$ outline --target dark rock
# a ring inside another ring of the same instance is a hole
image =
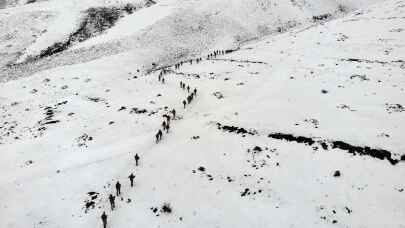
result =
[[[336,170],[333,175],[335,177],[340,177],[341,175],[340,171],[338,170]]]

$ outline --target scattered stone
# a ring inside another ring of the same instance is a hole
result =
[[[241,193],[241,197],[243,197],[251,193],[248,192],[250,191],[249,188],[245,188],[245,190]]]
[[[221,99],[225,98],[224,97],[224,96],[221,92],[217,91],[218,92],[214,92],[213,94],[216,98]]]
[[[76,139],[76,140],[78,147],[88,147],[87,144],[88,141],[92,141],[93,139],[94,138],[90,136],[86,133],[84,133],[84,134],[80,136],[77,138]]]
[[[340,171],[338,170],[336,170],[333,175],[335,177],[340,177],[341,175]]]
[[[369,81],[370,79],[366,77],[368,76],[364,75],[360,75],[357,74],[350,76],[350,79],[353,79],[358,78],[362,81]]]
[[[168,203],[164,203],[161,209],[161,212],[167,214],[173,213],[172,212],[172,208],[170,204]]]
[[[122,106],[117,110],[120,111],[126,110],[126,107],[125,106]]]
[[[33,161],[31,160],[26,161],[25,163],[27,166],[33,164]]]
[[[405,110],[405,108],[400,104],[390,104],[386,103],[385,105],[386,109],[386,111],[390,114],[394,112],[404,112]]]

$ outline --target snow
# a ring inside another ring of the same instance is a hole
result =
[[[138,57],[143,59],[142,69],[149,70],[152,63],[172,64],[176,61],[183,60],[203,53],[207,53],[219,47],[226,48],[235,48],[250,40],[260,39],[264,36],[277,33],[279,29],[286,30],[296,26],[306,26],[312,23],[312,16],[321,14],[330,13],[337,16],[342,13],[337,12],[340,4],[344,4],[347,9],[352,9],[367,5],[378,0],[348,1],[350,0],[340,1],[330,0],[326,1],[314,0],[310,2],[304,1],[281,1],[259,0],[217,1],[218,0],[200,1],[172,0],[158,1],[158,5],[154,6],[150,9],[142,9],[118,21],[116,26],[102,34],[86,41],[78,44],[50,59],[46,58],[30,62],[28,56],[34,56],[52,45],[57,41],[64,42],[67,36],[75,30],[71,30],[80,20],[74,15],[91,6],[99,6],[105,4],[114,6],[122,2],[115,3],[114,1],[106,3],[101,0],[87,0],[78,4],[74,2],[70,4],[65,1],[55,0],[33,4],[35,9],[48,9],[63,18],[64,13],[69,14],[67,19],[59,19],[66,21],[67,26],[58,26],[58,22],[49,27],[49,32],[45,32],[32,44],[17,53],[18,59],[12,58],[8,61],[12,63],[23,63],[14,68],[2,68],[7,80],[30,75],[38,71],[48,69],[53,67],[93,60],[100,57],[130,51],[141,53]],[[31,8],[23,7],[15,11],[27,10]],[[134,25],[134,21],[138,20],[143,22]],[[63,11],[64,7],[70,11]]]
[[[369,156],[355,156],[343,150],[330,148],[325,150],[317,144],[311,146],[266,137],[270,133],[280,132],[326,140],[341,140],[349,144],[389,150],[397,158],[405,154],[403,131],[405,124],[405,110],[390,105],[405,105],[404,43],[403,2],[389,0],[369,6],[372,1],[351,2],[362,9],[343,17],[319,24],[305,23],[284,33],[264,35],[241,46],[237,51],[207,61],[204,56],[214,48],[227,48],[233,41],[230,35],[259,21],[259,16],[246,19],[242,16],[232,22],[223,20],[247,5],[248,1],[239,1],[227,9],[228,1],[216,5],[223,16],[213,21],[207,36],[213,36],[212,42],[193,34],[176,34],[185,26],[202,20],[197,16],[211,11],[215,2],[209,1],[184,16],[178,28],[173,24],[190,5],[183,6],[178,2],[163,2],[123,18],[104,34],[84,42],[77,49],[80,63],[47,68],[29,76],[0,83],[0,196],[0,227],[102,227],[100,216],[104,210],[108,216],[108,227],[365,227],[385,227],[400,228],[405,226],[404,160],[395,165]],[[147,58],[161,64],[176,60],[155,61],[162,55],[170,56],[185,36],[184,48],[193,48],[193,54],[204,59],[201,63],[185,64],[165,75],[165,85],[157,80],[159,72],[145,74],[142,70]],[[86,61],[82,49],[92,46],[111,47],[109,43],[119,40],[134,49]],[[176,108],[179,118],[172,121],[170,132],[156,145],[154,136],[162,123],[162,115],[172,108]],[[107,195],[115,192],[114,185],[118,179],[123,185],[123,201],[117,199],[117,210],[110,211]],[[244,136],[217,129],[217,123],[257,130],[257,134]],[[196,98],[184,110],[181,103],[188,93],[179,88],[180,80],[198,90]],[[84,205],[90,191],[101,193],[95,201],[96,207],[85,213]],[[160,207],[166,202],[172,206],[173,213],[152,212],[151,207]],[[136,175],[134,189],[129,186],[128,175],[132,172]],[[323,1],[311,1],[312,9],[324,7]],[[141,156],[140,166],[136,167],[133,158],[136,152]],[[130,112],[134,107],[148,111],[138,114]],[[254,146],[259,146],[263,151],[253,155]],[[48,109],[53,110],[53,115],[46,120]],[[219,91],[225,97],[218,99],[214,94]],[[337,169],[342,173],[340,177],[332,176]],[[42,124],[50,120],[60,120],[53,124]],[[247,187],[251,195],[241,196]],[[201,41],[205,46],[192,47]],[[358,63],[349,59],[365,60]],[[186,74],[199,74],[198,78]],[[147,40],[155,42],[147,46]]]
[[[78,48],[87,47],[106,42],[114,40],[122,39],[135,34],[139,31],[155,23],[159,20],[169,15],[172,11],[175,6],[176,1],[172,0],[162,1],[150,7],[140,11],[139,13],[135,13],[131,15],[127,15],[117,23],[114,27],[109,30],[104,34],[95,37],[89,40],[78,44],[73,47],[73,49]]]

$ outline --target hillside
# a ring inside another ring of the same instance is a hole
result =
[[[339,16],[365,5],[379,1],[374,0],[351,1],[321,0],[278,1],[266,0],[251,0],[225,1],[211,0],[207,1],[165,0],[156,3],[150,0],[121,0],[117,1],[99,0],[71,1],[54,0],[28,4],[21,7],[2,10],[0,17],[7,21],[0,28],[7,36],[0,40],[6,53],[2,55],[3,59],[0,66],[0,71],[4,76],[1,80],[8,80],[30,75],[36,72],[58,66],[74,64],[120,53],[130,53],[134,63],[145,71],[149,70],[153,63],[165,65],[206,53],[218,48],[236,48],[247,41],[260,38],[266,35],[283,32],[295,27],[311,24],[314,16],[327,15],[324,19],[329,20],[333,17]],[[91,24],[97,24],[99,20],[109,22],[101,29],[91,29],[86,32],[86,36],[82,38],[80,31],[87,20]],[[129,4],[135,9],[128,12],[125,7]],[[98,16],[93,18],[90,12],[96,12]]]
[[[15,24],[21,26],[9,42],[15,50],[2,52],[8,59],[0,74],[0,163],[1,227],[102,227],[100,216],[104,210],[108,216],[108,227],[339,227],[398,228],[405,227],[405,143],[403,133],[405,126],[405,65],[404,58],[405,2],[397,0],[377,1],[271,1],[263,0],[213,1],[159,1],[147,7],[142,0],[130,4],[141,4],[142,8],[131,13],[124,12],[111,26],[80,41],[75,40],[63,51],[41,58],[31,57],[70,35],[74,24],[68,23],[57,31],[61,1],[49,0],[0,10],[0,15],[16,19],[23,15],[43,14],[35,20],[26,19],[27,24],[2,20],[1,37]],[[156,143],[155,135],[171,109],[176,109],[176,118],[171,121],[169,133],[164,132],[162,140]],[[73,20],[89,8],[106,7],[106,2],[89,1],[66,15]],[[111,211],[107,195],[115,193],[116,180],[122,183],[122,196],[116,199],[116,209]],[[182,103],[191,93],[179,87],[181,81],[197,93],[185,108]],[[44,29],[48,30],[30,41],[24,38]],[[135,186],[130,188],[128,176],[135,173]],[[128,2],[108,2],[117,9]],[[140,166],[135,165],[134,154],[140,155]]]

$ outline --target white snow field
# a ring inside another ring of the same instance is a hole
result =
[[[63,52],[0,71],[0,194],[0,228],[41,227],[102,227],[101,215],[104,210],[108,216],[108,227],[204,227],[241,228],[296,227],[405,228],[405,61],[405,0],[342,2],[349,8],[327,20],[313,22],[312,17],[336,10],[341,1],[269,1],[265,0],[205,1],[165,0],[121,18],[115,25],[97,36],[73,45]],[[0,42],[2,56],[13,55],[8,61],[16,61],[27,50],[38,50],[24,36],[30,36],[33,26],[40,30],[56,26],[60,14],[46,8],[64,1],[50,0],[0,10],[1,15],[28,12],[44,12],[37,21],[28,19],[26,24],[19,24],[17,35],[7,40],[16,50],[7,52],[5,41]],[[176,109],[176,118],[171,121],[169,133],[164,132],[162,140],[156,144],[155,135],[171,109]],[[108,195],[114,193],[117,180],[122,184],[122,195],[116,199],[116,209],[111,212]],[[181,81],[197,91],[197,96],[184,108],[182,102],[190,93],[179,87]],[[0,36],[5,37],[12,29],[12,22],[1,19]],[[296,20],[300,23],[282,32],[272,31],[289,20]],[[119,3],[87,0],[89,6]],[[245,14],[263,7],[273,7],[277,10]],[[206,12],[219,16],[210,21],[202,20]],[[270,32],[251,27],[269,23]],[[136,175],[134,187],[130,188],[128,176],[132,173]],[[164,83],[158,80],[161,66],[165,66]],[[52,45],[44,31],[41,43]],[[284,21],[271,24],[278,15],[284,15]],[[140,155],[140,165],[135,167],[134,154]],[[216,50],[222,53],[207,59],[207,55]],[[225,55],[222,51],[231,48],[238,49]],[[171,211],[161,209],[164,204],[170,204]],[[287,2],[296,6],[294,12]],[[172,65],[184,61],[179,67]],[[199,24],[206,29],[198,30]]]

